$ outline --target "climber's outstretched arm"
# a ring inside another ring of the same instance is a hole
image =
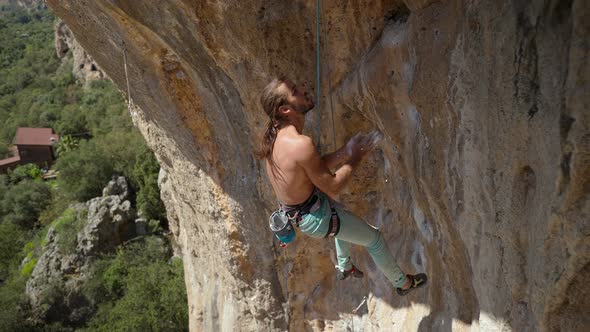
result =
[[[298,165],[301,166],[312,183],[319,189],[330,196],[336,196],[342,189],[350,177],[353,169],[361,158],[354,160],[349,160],[334,173],[330,172],[324,161],[319,155],[311,139],[306,136],[301,136],[298,143],[294,157]]]
[[[380,140],[378,136],[381,133],[375,131],[367,135],[362,135],[358,133],[349,139],[347,143],[337,150],[335,152],[322,156],[322,161],[328,169],[333,170],[342,164],[349,162],[352,157],[357,158],[357,154],[365,155],[373,149]],[[359,149],[360,144],[360,151],[355,151]]]
[[[375,143],[370,136],[362,135],[356,135],[344,146],[345,152],[348,156],[341,166],[333,173],[328,168],[325,161],[320,157],[315,148],[311,138],[304,136],[300,139],[297,145],[297,152],[295,155],[296,162],[305,170],[306,174],[313,184],[322,191],[330,196],[335,197],[343,188],[350,178],[352,171],[356,168],[358,164],[368,153],[374,149]],[[333,161],[340,157],[335,156]]]
[[[322,161],[327,168],[331,170],[335,169],[340,164],[344,163],[350,159],[350,155],[347,153],[347,149],[345,144],[344,146],[333,152],[326,155],[322,156]]]

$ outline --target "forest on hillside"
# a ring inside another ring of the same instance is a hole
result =
[[[51,127],[61,138],[56,147],[57,159],[52,167],[58,175],[56,180],[47,181],[42,179],[43,170],[32,164],[19,166],[0,176],[0,331],[188,331],[188,318],[182,261],[172,255],[164,205],[160,199],[158,180],[159,165],[140,133],[134,128],[124,100],[115,85],[107,80],[94,81],[85,86],[73,75],[71,54],[64,60],[57,58],[54,43],[54,26],[57,19],[45,8],[26,9],[4,3],[0,8],[0,142],[0,159],[10,156],[10,147],[18,127]],[[131,189],[133,207],[147,222],[147,234],[125,243],[95,259],[91,266],[92,276],[80,287],[86,306],[79,319],[73,319],[65,313],[54,315],[64,291],[61,284],[52,285],[42,295],[41,308],[31,308],[25,287],[46,247],[48,232],[57,233],[59,248],[64,254],[75,249],[78,232],[87,220],[72,212],[72,206],[102,195],[102,190],[114,175],[125,176]]]

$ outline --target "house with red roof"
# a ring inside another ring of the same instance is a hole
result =
[[[6,173],[8,169],[13,169],[20,165],[31,163],[37,164],[40,167],[49,168],[55,159],[55,154],[54,147],[59,139],[59,135],[53,133],[52,128],[38,128],[18,127],[13,142],[13,157],[0,160],[0,173]]]

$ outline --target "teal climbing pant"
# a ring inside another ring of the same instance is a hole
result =
[[[402,287],[407,281],[406,277],[391,254],[383,237],[379,230],[369,225],[340,205],[331,201],[325,194],[318,192],[321,203],[320,208],[305,215],[304,215],[299,225],[299,229],[305,234],[312,237],[323,238],[328,232],[329,223],[331,216],[331,208],[333,205],[340,219],[340,228],[338,233],[335,237],[335,243],[339,270],[348,270],[352,268],[352,264],[350,260],[350,250],[352,244],[360,245],[365,247],[377,266],[392,283],[396,287]]]

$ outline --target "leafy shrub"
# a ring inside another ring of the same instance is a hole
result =
[[[91,130],[93,136],[102,136],[115,131],[127,131],[134,129],[124,100],[119,91],[111,81],[93,81],[85,92],[80,101],[80,105],[81,111],[87,115],[88,126]]]
[[[9,148],[8,144],[4,142],[0,142],[0,159],[4,159],[9,157]]]
[[[48,185],[43,182],[39,182],[30,180],[23,180],[9,189],[5,194],[0,204],[0,210],[3,215],[4,222],[12,222],[25,228],[30,229],[36,223],[40,213],[48,206],[51,201],[51,193]]]
[[[101,196],[103,187],[108,183],[114,173],[129,175],[133,173],[134,166],[138,158],[138,151],[142,150],[145,144],[140,134],[135,131],[115,131],[103,136],[96,137],[90,140],[82,140],[74,153],[67,153],[60,157],[54,166],[59,170],[58,184],[61,192],[70,200],[85,201],[97,196]]]
[[[24,292],[26,283],[26,279],[22,277],[15,277],[0,285],[0,331],[15,332],[20,332],[35,331],[35,329],[27,323],[27,311],[22,309],[26,307],[26,298]]]
[[[47,207],[40,215],[38,219],[40,225],[47,225],[51,223],[60,217],[64,211],[68,208],[72,201],[67,198],[61,191],[57,190],[58,186],[58,181],[50,181],[47,182],[50,187],[52,191],[52,201]]]
[[[101,147],[97,145],[95,141],[90,141],[81,141],[76,153],[68,153],[60,157],[55,164],[56,169],[59,170],[60,174],[57,180],[59,189],[67,199],[74,201],[85,201],[102,194],[102,189],[110,179],[114,171],[113,162],[109,156],[105,156]]]
[[[8,175],[4,174],[0,174],[0,202],[3,200],[6,193],[10,188],[11,186]],[[0,221],[3,215],[1,205],[0,206]]]
[[[15,168],[15,169],[8,172],[8,175],[12,183],[17,183],[25,179],[41,180],[42,174],[41,170],[36,164],[28,163],[30,164],[20,165]]]
[[[150,219],[147,223],[147,233],[150,234],[160,234],[162,233],[164,229],[162,226],[162,222],[159,220],[154,219]]]
[[[21,271],[21,275],[25,277],[29,277],[32,273],[37,261],[33,256],[32,258],[32,254],[31,252],[31,256],[27,262],[23,267]]]
[[[27,233],[18,226],[10,222],[2,222],[0,225],[0,283],[8,278],[10,270],[13,266],[18,265],[18,254],[26,241]]]
[[[86,117],[87,117],[87,114],[83,112],[77,104],[71,104],[63,107],[60,113],[59,121],[55,121],[55,125],[56,129],[62,136],[77,135],[88,132],[89,130]]]
[[[79,144],[78,140],[69,135],[61,135],[60,139],[56,145],[56,152],[58,156],[62,156],[66,153],[73,151],[77,148]]]
[[[83,219],[79,217],[79,212],[71,208],[65,210],[60,218],[58,219],[52,224],[57,235],[57,244],[62,253],[67,253],[65,254],[73,253],[77,245],[77,235],[84,226],[85,224]]]
[[[132,243],[122,248],[115,254],[104,258],[94,266],[93,276],[85,286],[85,290],[89,297],[97,299],[99,309],[84,331],[140,331],[144,330],[153,331],[188,331],[188,316],[186,292],[184,281],[182,261],[178,259],[168,260],[171,254],[166,242],[160,238],[153,236],[148,236],[142,241]]]
[[[134,179],[139,188],[137,196],[137,206],[143,217],[147,219],[151,219],[162,220],[166,219],[166,213],[164,205],[160,197],[160,191],[157,183],[160,166],[152,152],[146,148],[139,156],[133,170]]]
[[[127,291],[123,297],[112,305],[108,303],[101,305],[97,314],[89,323],[90,331],[105,331],[109,329],[122,331],[126,330],[135,331],[188,331],[188,318],[187,303],[181,264],[173,263],[158,262],[144,266],[131,268],[127,277]]]

